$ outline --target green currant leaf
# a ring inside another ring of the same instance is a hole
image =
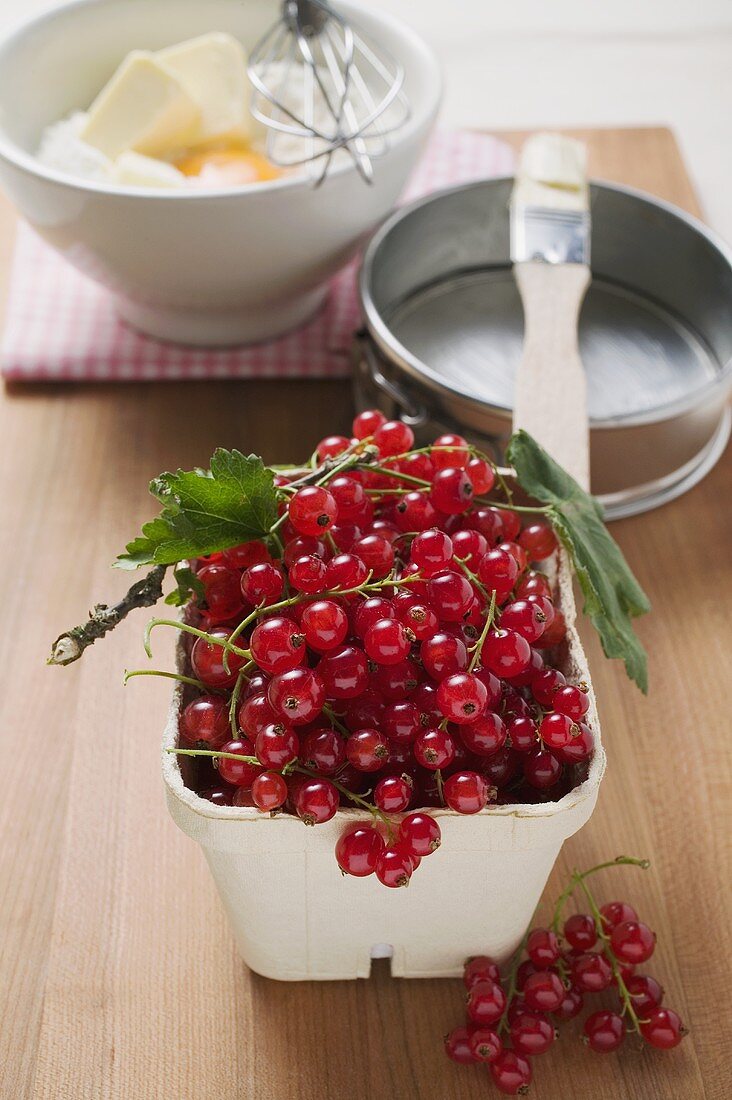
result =
[[[202,599],[205,594],[203,585],[191,568],[187,565],[181,564],[174,569],[174,576],[178,586],[165,597],[165,603],[174,606],[184,606],[194,595]]]
[[[246,456],[236,450],[217,449],[212,457],[210,469],[164,473],[150,482],[150,492],[163,506],[160,515],[142,526],[142,535],[131,541],[115,563],[120,568],[133,569],[146,564],[172,564],[217,551],[267,535],[277,518],[277,501],[273,472],[265,467],[261,459],[253,455]]]
[[[585,599],[584,610],[597,630],[606,656],[623,659],[628,676],[646,693],[648,686],[646,653],[633,629],[631,619],[649,611],[650,603],[632,573],[619,547],[605,526],[602,508],[598,501],[588,493],[523,430],[512,435],[507,450],[507,456],[523,489],[541,503],[549,506],[548,517],[570,557]]]

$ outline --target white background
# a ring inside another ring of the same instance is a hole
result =
[[[446,77],[446,99],[442,118],[448,124],[500,129],[556,126],[666,124],[675,130],[709,223],[732,243],[732,0],[448,0],[367,0],[406,20],[432,44],[442,61]],[[9,24],[52,5],[47,0],[0,0],[0,34]]]

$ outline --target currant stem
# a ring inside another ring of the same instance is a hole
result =
[[[496,1028],[499,1035],[508,1028],[508,1015],[511,1004],[517,992],[517,975],[522,956],[525,950],[532,927],[535,913],[534,913],[525,931],[521,941],[511,958],[508,990],[506,996],[506,1006]]]
[[[468,668],[468,672],[473,672],[479,661],[484,643],[495,619],[496,605],[496,591],[492,590],[486,621],[479,637],[472,649],[472,656]]]
[[[350,731],[340,720],[328,704],[324,704],[322,710],[322,711],[330,721],[335,728],[346,738],[350,735]]]
[[[203,692],[219,693],[214,689],[210,689],[200,680],[173,672],[153,669],[139,669],[137,670],[125,670],[123,681],[125,686],[131,678],[142,676],[157,676],[175,680],[182,683],[197,688]]]
[[[227,639],[214,636],[180,621],[153,618],[146,628],[144,638],[144,647],[148,657],[152,658],[152,652],[150,646],[150,638],[153,627],[162,625],[171,627],[205,640],[210,644],[214,644],[247,660],[251,659],[250,652],[235,646]]]

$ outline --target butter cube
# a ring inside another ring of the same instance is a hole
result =
[[[251,118],[249,112],[250,86],[246,70],[246,55],[240,42],[231,35],[220,32],[212,32],[158,51],[155,55],[160,64],[180,82],[200,110],[200,127],[195,144],[201,144],[226,137],[245,139],[251,134]]]
[[[117,158],[112,171],[112,177],[115,182],[134,186],[168,188],[173,187],[181,187],[186,185],[186,177],[172,165],[161,160],[131,151],[125,151]]]
[[[91,106],[86,124],[80,135],[82,140],[100,150],[112,159],[129,149],[152,156],[164,154],[187,145],[200,127],[200,113],[196,104],[170,70],[159,64],[153,54],[134,50],[125,59]]]

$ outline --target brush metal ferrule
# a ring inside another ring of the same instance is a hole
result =
[[[543,261],[551,264],[566,263],[590,264],[591,223],[589,210],[554,209],[546,207],[524,206],[518,203],[512,203],[510,213],[511,262],[516,263],[531,261]]]

